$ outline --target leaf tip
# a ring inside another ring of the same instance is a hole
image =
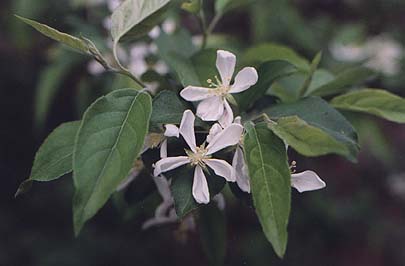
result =
[[[32,186],[32,180],[27,180],[23,182],[22,182],[18,188],[14,196],[16,198],[21,195],[24,194],[30,190]]]

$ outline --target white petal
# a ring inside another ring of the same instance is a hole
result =
[[[223,114],[219,120],[219,124],[220,123],[223,128],[224,126],[224,128],[228,126],[233,122],[234,118],[233,112],[232,109],[227,100],[224,100],[224,110]]]
[[[235,177],[233,173],[233,169],[231,165],[227,162],[223,160],[215,159],[205,159],[204,162],[206,164],[212,169],[214,170],[215,174],[224,178],[229,182],[235,182]]]
[[[153,179],[155,183],[159,193],[162,197],[164,201],[168,202],[172,202],[172,196],[170,188],[170,184],[168,180],[163,176],[159,176],[157,177],[153,177]]]
[[[219,50],[218,49],[217,54],[216,66],[220,74],[223,85],[227,86],[229,85],[233,75],[235,69],[236,61],[236,56],[228,51]]]
[[[238,146],[233,157],[232,165],[234,169],[235,178],[238,185],[241,190],[245,192],[250,193],[250,182],[246,165],[245,163],[242,149]]]
[[[220,133],[214,137],[214,138],[209,144],[207,147],[208,150],[207,155],[208,155],[212,154],[229,146],[236,145],[240,140],[243,131],[243,127],[240,125],[236,124],[232,124],[226,128]]]
[[[320,178],[315,172],[311,171],[304,171],[304,172],[291,175],[291,186],[295,188],[300,192],[310,191],[320,189],[326,187],[326,183],[322,180]]]
[[[165,224],[170,223],[176,222],[178,219],[177,217],[171,216],[167,216],[163,217],[155,217],[144,222],[143,226],[142,224],[142,229],[145,230],[151,227]]]
[[[212,139],[223,130],[223,129],[220,124],[216,123],[211,127],[211,128],[208,135],[206,139],[207,143],[211,142]]]
[[[156,208],[155,213],[155,217],[158,218],[166,217],[169,210],[173,205],[173,202],[164,201]]]
[[[226,205],[225,199],[222,193],[220,193],[218,194],[213,197],[213,201],[215,201],[216,202],[218,207],[220,210],[224,210]]]
[[[180,92],[181,97],[188,101],[200,101],[208,98],[213,96],[212,91],[213,93],[213,89],[201,87],[189,86],[185,88]]]
[[[161,160],[163,158],[167,158],[167,139],[166,139],[161,143],[160,150],[160,156]]]
[[[197,116],[199,116],[202,120],[207,121],[215,121],[219,120],[222,115],[224,111],[224,102],[222,98],[223,97],[213,96],[215,97],[211,97],[204,100],[198,105],[197,110]]]
[[[195,169],[194,176],[192,191],[193,196],[197,203],[204,204],[208,204],[210,200],[208,185],[206,178],[201,167],[197,165]]]
[[[160,174],[174,169],[186,164],[190,162],[189,158],[186,156],[181,156],[177,157],[170,157],[164,158],[155,163],[154,176],[156,176],[160,175]]]
[[[164,135],[167,137],[177,137],[178,139],[179,135],[179,129],[176,125],[168,124],[166,125],[165,126],[165,130],[166,128]]]
[[[242,117],[238,116],[234,119],[234,123],[242,125],[241,118]]]
[[[139,174],[141,172],[141,168],[140,170],[136,169],[134,169],[129,175],[129,176],[124,179],[118,186],[116,190],[118,192],[124,190],[131,182],[135,180],[135,179]]]
[[[252,67],[245,67],[239,72],[235,78],[235,81],[231,88],[229,92],[232,93],[238,93],[246,90],[257,83],[258,79],[258,75],[256,70]]]
[[[195,117],[191,110],[186,110],[183,114],[182,121],[181,119],[180,129],[179,131],[192,151],[195,152],[196,150],[196,142],[194,129],[194,125]]]

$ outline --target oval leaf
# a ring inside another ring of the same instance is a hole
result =
[[[136,38],[145,34],[155,26],[159,21],[165,6],[169,4],[170,0],[127,0],[115,9],[112,15],[112,23],[111,34],[115,43],[118,43],[123,37],[127,38]]]
[[[328,134],[336,140],[346,146],[348,151],[345,155],[345,157],[352,161],[355,161],[359,150],[358,143],[357,134],[352,125],[347,121],[345,117],[336,110],[325,101],[318,97],[309,97],[311,98],[306,98],[293,103],[279,104],[264,111],[268,114],[271,119],[275,119],[283,117],[293,116],[297,116],[310,125],[320,129]]]
[[[126,178],[142,148],[149,124],[152,106],[151,99],[147,93],[137,91],[133,89],[120,89],[100,98],[88,108],[84,115],[76,140],[73,159],[75,193],[73,204],[75,235],[79,233],[85,222],[95,215],[99,209],[103,206],[122,180]]]
[[[297,151],[305,156],[318,156],[333,153],[345,156],[351,153],[346,146],[321,129],[310,125],[297,116],[289,116],[276,119],[276,123],[272,121],[268,123],[269,128],[279,137],[285,141],[286,143]]]
[[[287,239],[287,227],[289,218],[291,201],[291,180],[290,170],[287,161],[287,155],[285,146],[282,140],[277,137],[265,124],[259,124],[255,126],[250,123],[245,124],[246,132],[244,139],[245,155],[249,171],[253,200],[260,223],[267,238],[271,243],[275,251],[279,257],[283,257],[286,251]]]
[[[365,89],[361,90],[355,91],[342,95],[338,96],[331,100],[331,104],[335,107],[339,109],[372,114],[381,117],[390,121],[401,123],[405,123],[405,99],[386,91],[377,89]]]
[[[72,171],[72,157],[75,138],[77,132],[80,125],[80,121],[75,121],[62,124],[58,127],[48,136],[39,149],[36,154],[30,177],[21,184],[16,194],[16,196],[26,192],[30,187],[32,182],[35,181],[45,182],[54,180]]]

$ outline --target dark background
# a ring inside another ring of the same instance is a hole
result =
[[[188,233],[186,242],[179,240],[177,226],[173,225],[142,231],[141,224],[152,213],[142,210],[126,216],[110,201],[86,227],[78,238],[74,238],[72,229],[71,202],[73,187],[71,177],[67,176],[57,181],[35,185],[29,193],[15,199],[14,195],[20,183],[28,177],[36,149],[50,131],[62,122],[78,119],[77,97],[82,80],[90,80],[91,87],[106,82],[102,77],[95,78],[87,74],[85,58],[79,60],[59,86],[48,117],[41,128],[34,121],[34,97],[41,72],[52,62],[50,52],[56,45],[16,20],[12,14],[25,15],[72,33],[80,23],[72,23],[77,18],[92,25],[98,25],[85,9],[75,8],[67,1],[40,0],[36,1],[4,0],[0,3],[0,112],[2,124],[0,134],[0,266],[56,265],[208,265],[202,251],[197,232]],[[335,156],[305,159],[293,153],[290,158],[299,162],[298,170],[313,169],[327,182],[327,189],[301,194],[294,191],[287,253],[284,260],[277,259],[270,245],[264,237],[253,210],[229,197],[226,210],[227,224],[227,248],[226,265],[331,265],[360,266],[405,265],[405,188],[400,192],[399,186],[405,187],[405,127],[367,116],[363,117],[373,125],[360,131],[362,148],[358,163],[354,164]],[[388,32],[404,45],[405,7],[404,1],[384,0],[331,0],[283,1],[261,0],[248,10],[244,9],[231,14],[222,20],[216,31],[230,33],[250,42],[277,41],[290,46],[309,58],[320,50],[327,51],[328,45],[343,25],[353,24],[360,25],[368,36]],[[376,78],[369,86],[383,87],[403,96],[405,85],[402,72],[399,76]],[[193,19],[185,18],[184,23],[193,30]]]

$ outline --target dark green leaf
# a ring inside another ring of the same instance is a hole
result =
[[[223,212],[216,206],[216,203],[211,203],[208,205],[200,208],[199,217],[199,226],[200,236],[203,248],[208,259],[210,266],[222,266],[224,262],[226,250],[226,227],[225,216]]]
[[[120,182],[126,178],[142,148],[148,129],[152,106],[151,99],[147,93],[137,91],[133,89],[120,89],[100,98],[88,108],[85,113],[76,139],[73,160],[75,192],[73,203],[75,235],[78,234],[86,221],[93,217],[106,202],[110,196],[116,189]]]
[[[364,82],[376,74],[373,71],[367,68],[363,67],[356,67],[354,68],[348,69],[338,74],[335,79],[317,88],[311,88],[306,95],[314,95],[322,97],[335,94],[340,93],[356,85],[360,84]]]
[[[401,123],[405,123],[405,99],[386,91],[378,89],[364,89],[360,90],[354,91],[336,97],[332,99],[331,104],[336,108],[344,110],[366,113],[372,114],[381,117],[390,121]]]
[[[355,161],[358,153],[357,134],[351,124],[337,111],[326,102],[318,97],[309,97],[293,103],[283,104],[277,105],[266,110],[265,111],[271,119],[289,116],[297,116],[309,124],[322,130],[347,147],[350,152],[347,156],[348,159]]]
[[[215,9],[216,13],[223,14],[232,10],[233,9],[238,8],[243,6],[254,2],[256,0],[216,0],[215,5]]]
[[[245,124],[246,133],[244,138],[245,150],[245,155],[249,171],[251,187],[251,191],[257,215],[267,238],[271,243],[275,251],[279,257],[283,257],[286,250],[288,234],[287,229],[290,211],[291,199],[291,178],[287,155],[285,146],[282,140],[277,137],[265,124],[259,124],[255,126],[249,122]]]
[[[21,184],[16,194],[17,197],[20,194],[25,193],[27,189],[33,181],[45,182],[54,180],[72,171],[72,157],[75,138],[77,132],[80,125],[80,121],[75,121],[62,124],[49,135],[41,146],[36,154],[30,177]]]
[[[172,91],[164,90],[157,95],[153,100],[153,110],[150,121],[151,125],[151,129],[159,129],[162,125],[167,124],[179,124],[181,121],[184,112],[187,108],[184,102],[181,101],[176,93]]]
[[[284,61],[269,61],[271,62],[266,62],[260,65],[258,69],[258,74],[259,78],[258,82],[254,86],[243,92],[234,96],[239,105],[240,110],[245,111],[250,107],[258,100],[263,97],[270,87],[273,82],[278,79],[286,76],[290,75],[296,71],[295,67],[289,63]]]
[[[279,137],[285,141],[290,146],[300,153],[306,156],[318,156],[333,153],[345,156],[349,156],[350,152],[347,146],[343,143],[338,141],[332,136],[321,129],[310,125],[306,122],[297,116],[289,116],[280,118],[275,121],[268,124],[269,128]]]

